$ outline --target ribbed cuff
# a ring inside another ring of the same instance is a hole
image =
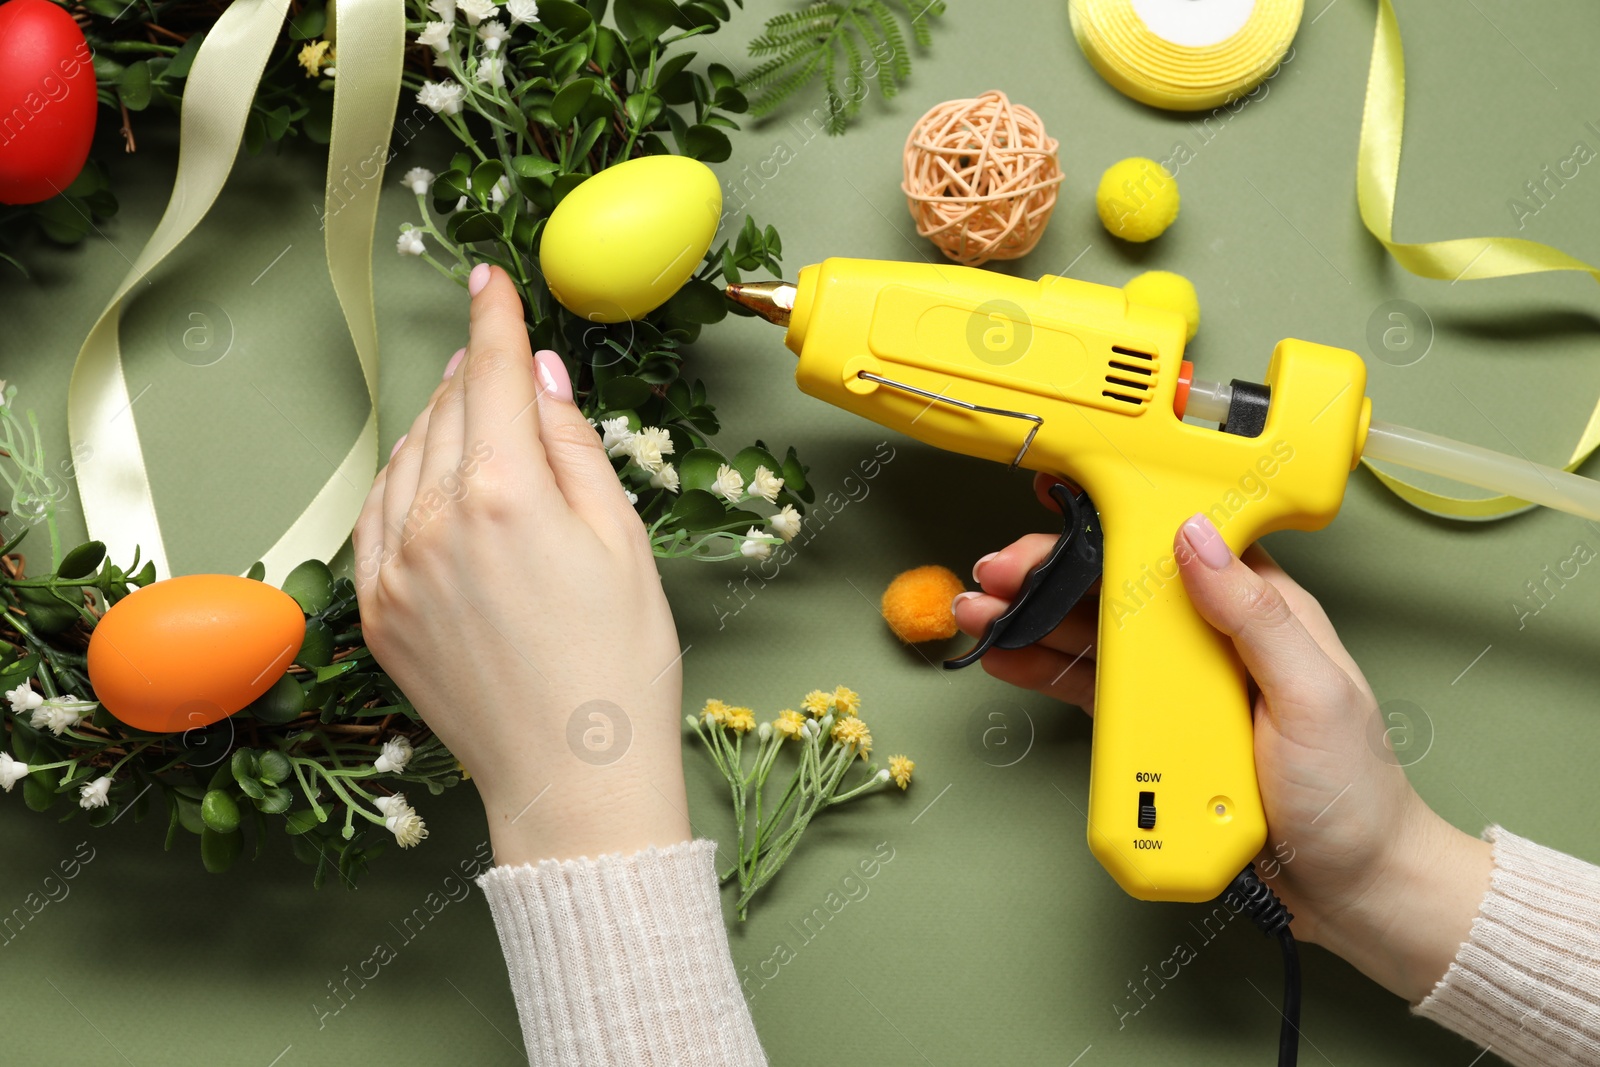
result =
[[[1491,825],[1481,835],[1493,844],[1494,871],[1471,931],[1443,978],[1413,1012],[1438,1022],[1519,1067],[1600,1063],[1600,868]]]
[[[702,838],[661,849],[650,847],[633,854],[495,867],[475,880],[487,897],[505,955],[531,1066],[541,1067],[645,1067],[650,1064],[695,1067],[765,1067],[766,1061],[733,968],[718,892],[713,841]]]

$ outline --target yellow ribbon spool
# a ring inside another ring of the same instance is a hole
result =
[[[1285,55],[1299,26],[1304,0],[1069,0],[1069,16],[1078,44],[1096,71],[1115,88],[1135,100],[1159,108],[1184,111],[1212,109],[1250,92],[1270,75]]]

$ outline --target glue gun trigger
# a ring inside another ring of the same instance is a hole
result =
[[[1033,644],[1053,631],[1100,577],[1103,569],[1103,536],[1097,511],[1085,491],[1075,497],[1065,484],[1054,483],[1048,493],[1061,507],[1065,529],[1047,557],[1027,573],[1016,599],[1006,611],[992,621],[977,645],[965,654],[943,662],[945,669],[960,669],[978,661],[990,648],[1019,649]]]

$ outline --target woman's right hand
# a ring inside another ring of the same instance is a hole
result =
[[[1490,844],[1453,828],[1427,806],[1380,740],[1384,735],[1375,696],[1318,603],[1256,545],[1237,558],[1204,515],[1196,515],[1175,532],[1174,549],[1186,589],[1201,616],[1232,640],[1259,693],[1254,702],[1255,762],[1270,835],[1256,866],[1295,916],[1292,926],[1297,938],[1325,946],[1398,995],[1418,1003],[1444,974],[1470,930],[1491,871]],[[988,652],[982,662],[992,676],[1081,706],[1092,715],[1098,600],[1090,596],[1047,638],[1026,650]],[[975,638],[1015,597],[1028,570],[1044,558],[1056,538],[1031,534],[979,560],[973,575],[984,591],[959,595],[954,608],[960,629]]]

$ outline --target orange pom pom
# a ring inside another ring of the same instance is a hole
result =
[[[952,637],[959,631],[951,607],[953,598],[964,590],[964,585],[957,575],[944,566],[928,565],[902,572],[890,583],[882,598],[881,610],[892,631],[904,642],[915,643]]]

